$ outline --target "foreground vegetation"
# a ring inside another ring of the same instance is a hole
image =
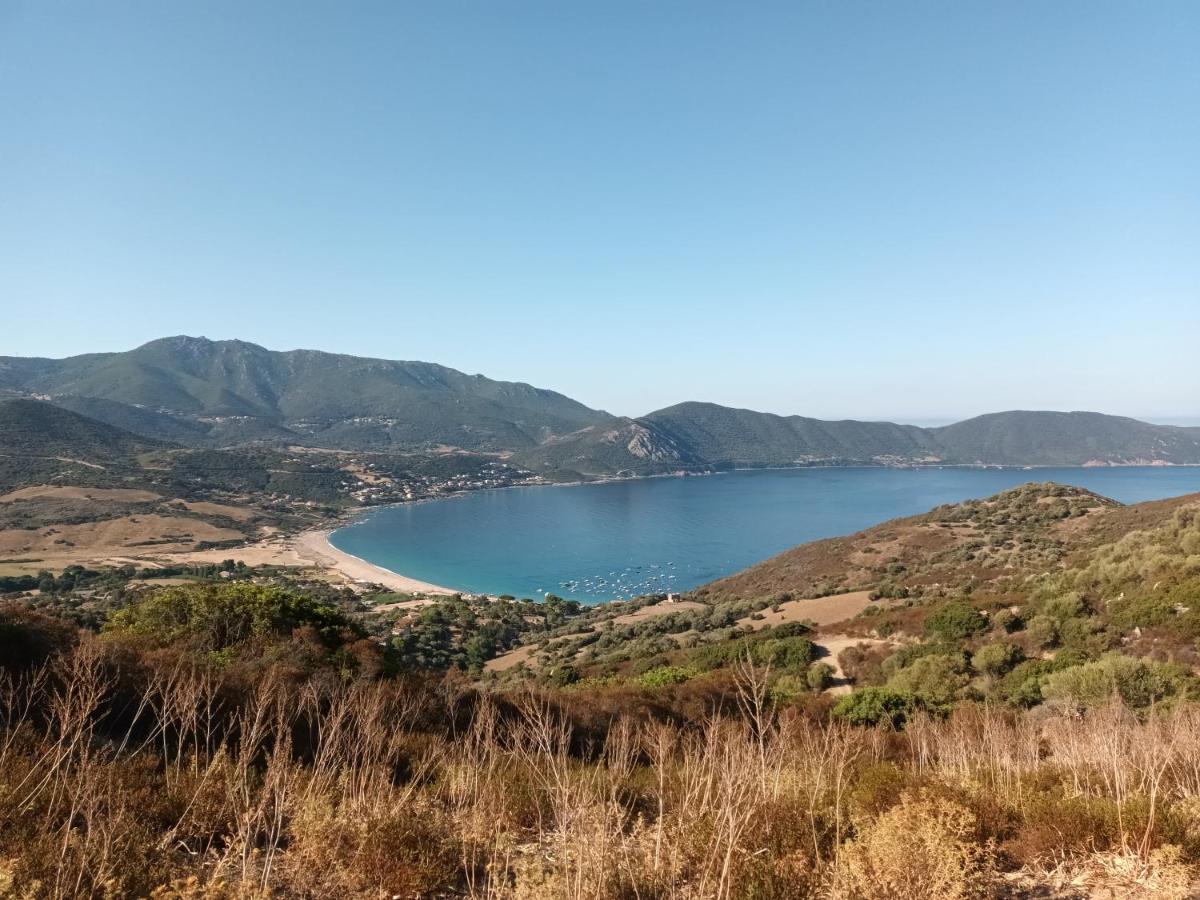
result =
[[[0,612],[0,890],[12,896],[297,897],[913,897],[1020,896],[1056,883],[1080,897],[1102,885],[1116,896],[1190,896],[1200,865],[1200,706],[1180,701],[1135,714],[1117,696],[1083,716],[965,704],[944,717],[916,711],[902,728],[854,725],[817,695],[782,701],[770,694],[771,670],[744,659],[710,678],[653,688],[632,684],[554,691],[525,689],[484,693],[456,673],[390,675],[383,649],[334,606],[280,589],[232,585],[152,594],[115,615],[99,636],[17,603]]]
[[[771,898],[1190,897],[1200,892],[1200,510],[1196,497],[1126,508],[1072,487],[1033,485],[802,548],[668,605],[655,598],[590,610],[560,599],[422,598],[334,588],[282,569],[251,569],[232,561],[178,574],[192,583],[152,585],[137,570],[70,570],[9,579],[0,609],[0,897],[205,897]],[[859,590],[861,614],[837,623],[779,618],[812,596]],[[491,663],[516,652],[523,662],[501,671]]]

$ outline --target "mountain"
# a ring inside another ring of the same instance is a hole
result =
[[[60,360],[0,358],[0,389],[49,399],[150,436],[182,438],[187,431],[193,441],[217,444],[261,440],[350,449],[423,448],[440,445],[479,450],[508,450],[532,446],[553,435],[574,431],[613,418],[557,393],[520,383],[500,382],[429,363],[380,360],[304,350],[276,352],[242,341],[217,341],[183,336],[156,340],[128,352],[84,355]]]
[[[1154,425],[1132,419],[1087,412],[1010,411],[982,416],[935,429],[886,422],[826,421],[800,416],[782,416],[698,402],[681,403],[634,419],[612,416],[549,390],[467,374],[432,363],[380,360],[306,350],[275,352],[247,342],[175,337],[156,340],[128,352],[84,355],[59,360],[0,357],[0,392],[42,399],[141,436],[197,447],[228,447],[251,444],[365,451],[456,449],[508,454],[517,464],[557,480],[765,466],[958,464],[981,465],[1200,464],[1200,429]]]

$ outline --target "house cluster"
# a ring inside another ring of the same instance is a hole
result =
[[[348,493],[358,502],[364,505],[404,502],[438,497],[478,490],[541,483],[540,477],[502,462],[489,461],[481,464],[477,470],[448,476],[389,470],[373,462],[362,464],[357,479],[348,485]]]

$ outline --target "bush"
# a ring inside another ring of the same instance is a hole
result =
[[[972,657],[972,665],[980,673],[994,677],[1003,676],[1024,659],[1024,655],[1020,648],[1015,645],[1005,642],[996,642],[982,646]]]
[[[654,689],[684,683],[695,675],[695,670],[676,666],[660,666],[644,673],[637,679],[637,683],[643,688]]]
[[[995,693],[1002,699],[1014,706],[1027,708],[1041,703],[1043,699],[1041,688],[1042,678],[1053,668],[1051,663],[1043,660],[1027,660],[1018,664],[995,685]]]
[[[885,723],[895,728],[902,728],[918,707],[917,699],[909,693],[889,688],[869,687],[852,693],[841,699],[834,708],[833,714],[855,725],[874,726]]]
[[[790,622],[786,622],[772,628],[770,633],[773,638],[801,637],[810,633],[812,629],[809,625],[801,621],[794,621]]]
[[[969,809],[951,800],[922,793],[916,796],[906,795],[899,803],[863,829],[861,834],[845,846],[838,860],[836,896],[868,900],[907,900],[919,897],[958,900],[987,896],[991,893],[995,875],[991,846],[978,842],[976,817]]]
[[[815,655],[815,645],[809,640],[802,638],[786,638],[782,639],[771,639],[754,643],[752,647],[752,655],[755,663],[761,665],[769,665],[777,668],[795,671],[803,670],[811,663]]]
[[[833,667],[827,663],[819,662],[810,665],[807,671],[806,680],[809,688],[816,692],[825,691],[832,683],[835,671]]]
[[[334,608],[310,597],[279,588],[242,583],[211,585],[189,585],[163,589],[116,613],[105,627],[105,632],[113,636],[133,638],[154,646],[184,644],[195,650],[218,651],[248,643],[288,637],[297,628],[308,626],[327,639],[335,639],[352,626],[348,619]]]
[[[1194,679],[1190,674],[1176,666],[1139,660],[1118,654],[1110,654],[1099,661],[1071,667],[1048,675],[1042,686],[1042,694],[1047,701],[1074,709],[1086,709],[1102,706],[1116,693],[1129,708],[1140,709],[1193,687]]]
[[[1058,644],[1060,639],[1060,632],[1059,623],[1051,617],[1043,615],[1038,615],[1030,619],[1027,625],[1026,632],[1031,643],[1035,648],[1040,649],[1052,647]]]
[[[952,601],[942,606],[926,619],[925,630],[927,635],[946,641],[959,641],[983,632],[988,627],[987,619],[971,605],[963,601]]]
[[[934,654],[921,657],[895,674],[888,682],[888,688],[918,697],[927,706],[948,710],[958,698],[969,682],[961,656]]]

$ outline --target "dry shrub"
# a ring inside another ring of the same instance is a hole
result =
[[[864,767],[857,775],[849,796],[850,815],[853,822],[865,825],[899,803],[905,791],[915,786],[911,775],[893,763],[883,762]]]
[[[1031,865],[1067,854],[1080,854],[1096,850],[1106,850],[1119,844],[1121,834],[1119,810],[1110,798],[1081,795],[1064,795],[1057,789],[1048,792],[1031,794],[1021,806],[1023,820],[1016,833],[1003,847],[1006,856],[1017,865]]]
[[[1200,869],[1183,862],[1179,847],[1164,845],[1144,857],[1131,851],[1123,850],[1068,857],[1051,866],[1031,866],[1005,877],[1015,891],[1054,891],[1053,896],[1087,898],[1091,900],[1190,900],[1200,895]]]
[[[152,896],[158,900],[256,900],[269,897],[469,897],[490,900],[780,900],[816,896],[966,900],[989,893],[1000,863],[1024,867],[1009,881],[1036,890],[1078,879],[1111,895],[1183,896],[1200,855],[1200,707],[1184,704],[1140,718],[1117,706],[1079,718],[964,708],[945,720],[918,716],[901,732],[856,728],[840,722],[777,711],[769,701],[767,674],[736,665],[726,673],[728,711],[685,723],[638,709],[597,711],[581,725],[560,694],[473,695],[448,680],[443,687],[325,678],[243,681],[171,659],[161,666],[142,658],[139,679],[116,680],[104,647],[86,639],[51,666],[0,676],[0,897]],[[1001,840],[1009,855],[1002,861],[992,850]]]
[[[223,881],[203,881],[195,874],[156,887],[149,893],[149,900],[268,900],[269,895],[256,890],[234,887]]]
[[[919,897],[941,900],[967,900],[991,895],[996,880],[990,845],[978,843],[976,818],[969,809],[948,799],[933,796],[923,791],[915,795],[905,795],[900,802],[864,828],[858,836],[844,846],[838,860],[834,895],[849,900],[908,900]]]

